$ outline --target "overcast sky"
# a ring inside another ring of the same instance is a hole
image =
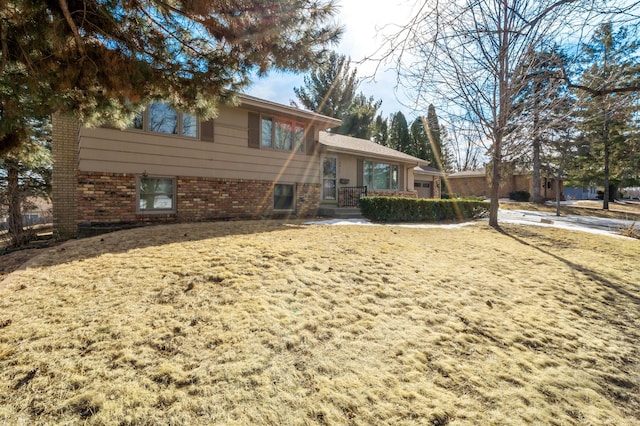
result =
[[[373,54],[382,43],[382,33],[390,34],[393,30],[393,25],[402,25],[409,21],[414,0],[336,0],[339,7],[337,20],[344,28],[344,33],[336,52],[352,57],[352,67],[357,66],[360,79],[374,74],[377,63],[369,61],[360,64],[356,63]],[[388,65],[380,65],[373,82],[363,82],[359,88],[366,96],[372,96],[376,99],[382,99],[382,105],[378,112],[387,117],[392,113],[401,110],[409,119],[418,115],[410,109],[411,99],[403,94],[402,88],[396,89],[396,74]],[[304,85],[303,74],[277,73],[272,72],[268,77],[255,80],[246,92],[250,95],[287,105],[296,97],[293,88]]]

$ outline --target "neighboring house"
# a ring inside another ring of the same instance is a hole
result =
[[[52,219],[52,206],[50,200],[42,198],[30,197],[22,202],[22,214],[23,226],[30,226],[47,223],[51,223]],[[0,230],[7,229],[8,227],[6,211],[0,211]]]
[[[490,177],[486,169],[481,169],[472,171],[465,171],[449,174],[446,178],[446,184],[449,193],[461,196],[482,196],[489,197],[491,189],[490,182]],[[527,191],[533,195],[533,180],[531,172],[522,172],[514,171],[503,176],[499,191],[499,198],[508,198],[511,192],[520,191]],[[556,199],[555,182],[555,178],[541,177],[541,185],[540,192],[543,199]],[[559,188],[562,194],[562,181]]]
[[[572,187],[564,186],[563,191],[564,199],[569,200],[593,200],[597,199],[597,188],[594,186]]]
[[[221,106],[216,120],[200,121],[195,116],[175,111],[166,103],[152,103],[128,130],[104,127],[91,129],[82,127],[73,118],[57,114],[53,118],[53,192],[54,230],[62,238],[77,236],[78,229],[102,224],[272,217],[283,216],[310,217],[315,216],[321,204],[337,204],[344,187],[366,187],[369,194],[388,194],[416,197],[413,187],[413,168],[424,161],[365,140],[329,134],[321,131],[340,125],[339,120],[302,110],[247,96],[241,95],[238,107]],[[359,191],[351,196],[360,197]]]
[[[450,174],[445,178],[446,190],[449,194],[453,194],[461,196],[482,196],[489,197],[490,189],[489,180],[485,169],[478,170],[471,170],[458,172]]]
[[[441,198],[441,180],[446,174],[438,169],[428,166],[423,165],[414,167],[414,189],[416,190],[418,198]]]

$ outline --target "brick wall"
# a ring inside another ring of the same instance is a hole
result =
[[[136,210],[136,176],[132,174],[77,172],[77,190],[78,222],[83,223],[126,223],[138,221]],[[163,215],[165,219],[167,215]]]
[[[53,160],[52,183],[53,226],[55,238],[62,239],[74,238],[77,234],[77,207],[76,184],[76,173],[78,162],[78,139],[79,125],[77,120],[72,116],[57,113],[52,116],[52,154]]]
[[[222,179],[191,177],[176,177],[176,212],[171,214],[147,213],[141,214],[136,211],[136,175],[130,174],[78,172],[78,184],[77,199],[79,223],[88,224],[149,222],[176,220],[181,221],[193,221],[238,218],[252,219],[275,216],[311,217],[315,215],[319,206],[320,188],[319,184],[296,184],[296,211],[292,213],[286,212],[273,212],[273,183],[268,181]]]
[[[488,180],[485,176],[471,176],[467,177],[449,177],[446,182],[449,194],[456,194],[462,196],[490,196],[490,190]]]

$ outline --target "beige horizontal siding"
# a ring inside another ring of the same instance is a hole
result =
[[[247,112],[239,109],[221,108],[219,116],[216,120],[214,142],[201,141],[197,139],[151,133],[133,130],[122,130],[101,128],[95,129],[82,129],[79,157],[79,170],[92,172],[141,173],[160,175],[263,180],[288,182],[319,183],[319,156],[264,149],[252,149],[247,146]]]

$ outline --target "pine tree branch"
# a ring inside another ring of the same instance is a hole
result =
[[[83,57],[86,56],[86,52],[85,52],[82,39],[79,33],[78,29],[73,20],[70,13],[67,2],[66,0],[59,0],[59,4],[64,17],[68,24],[73,34],[77,44],[79,52]]]
[[[565,70],[561,70],[561,77],[567,84],[568,88],[570,88],[582,90],[595,96],[603,96],[608,94],[623,93],[627,93],[640,92],[640,85],[636,84],[631,85],[627,86],[613,87],[607,87],[600,89],[595,89],[591,87],[571,82],[571,81]]]

